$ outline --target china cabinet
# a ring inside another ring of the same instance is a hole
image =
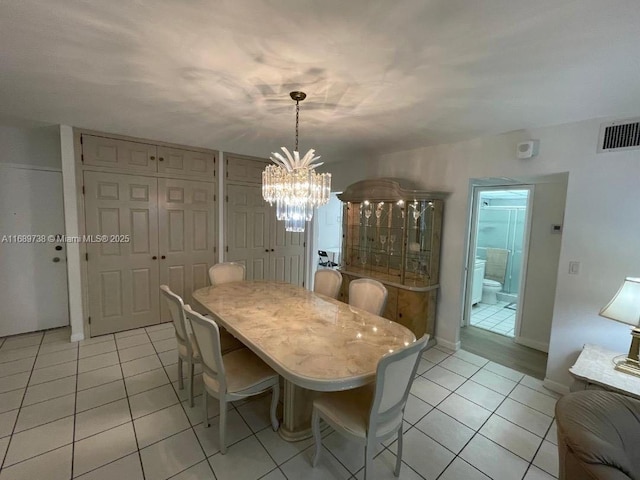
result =
[[[343,238],[340,269],[344,279],[340,299],[348,303],[348,285],[353,279],[365,277],[375,279],[385,284],[388,290],[388,302],[383,316],[402,324],[411,329],[418,338],[428,332],[434,338],[434,332],[439,270],[443,204],[447,193],[422,191],[413,188],[408,182],[391,179],[372,179],[351,184],[338,198],[344,203],[343,226]]]

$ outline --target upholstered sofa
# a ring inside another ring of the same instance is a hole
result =
[[[640,401],[620,394],[599,390],[587,390],[569,394],[561,398],[556,405],[556,412],[559,458],[559,480],[588,480],[595,479],[618,480],[640,480]]]

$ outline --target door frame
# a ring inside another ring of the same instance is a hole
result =
[[[475,264],[475,254],[477,242],[477,227],[479,218],[479,202],[480,194],[485,191],[508,190],[513,189],[528,190],[526,210],[525,227],[523,234],[523,241],[522,264],[519,277],[519,288],[516,311],[513,341],[520,336],[522,309],[526,288],[527,267],[529,258],[529,247],[531,231],[533,207],[533,200],[535,193],[535,184],[514,182],[496,181],[492,179],[471,179],[469,189],[469,200],[467,232],[465,244],[465,260],[463,272],[462,300],[463,304],[460,327],[469,326],[470,322],[473,276]]]

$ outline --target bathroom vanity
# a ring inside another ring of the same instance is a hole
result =
[[[483,282],[485,273],[486,261],[482,259],[476,258],[475,260],[473,276],[472,291],[472,306],[480,302],[482,298]]]
[[[371,278],[382,282],[388,290],[387,304],[382,316],[406,326],[419,338],[427,332],[434,341],[437,293],[439,282],[440,249],[443,209],[446,193],[417,190],[408,183],[390,179],[372,179],[351,184],[338,198],[343,202],[343,238],[340,268],[344,280],[338,299],[348,303],[349,283],[356,278]]]

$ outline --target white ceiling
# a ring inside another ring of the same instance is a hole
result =
[[[325,161],[345,160],[351,155],[393,151],[514,130],[605,116],[631,116],[640,114],[640,1],[636,0],[315,0],[165,0],[3,0],[0,4],[0,118],[3,122],[33,121],[65,124],[261,156],[293,143],[294,111],[288,92],[299,88],[309,95],[301,105],[300,150],[314,147]]]

